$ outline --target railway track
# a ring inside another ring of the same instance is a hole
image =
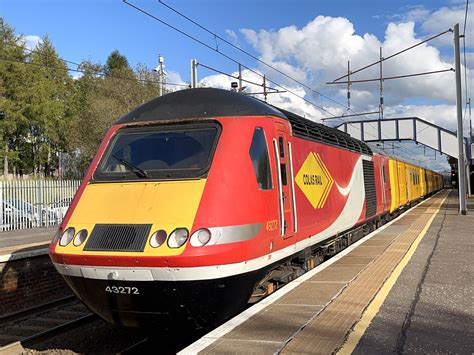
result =
[[[81,326],[99,318],[92,313],[74,296],[70,296],[17,312],[8,314],[0,317],[0,348],[8,346],[13,343],[19,342],[23,345],[31,345],[48,338],[61,333]]]

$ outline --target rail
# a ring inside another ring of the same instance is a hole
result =
[[[79,301],[75,296],[70,296],[59,299],[24,310],[8,314],[0,317],[0,354],[3,348],[8,348],[12,343],[21,342],[21,344],[29,346],[40,341],[78,327],[98,319],[98,316],[90,312]]]

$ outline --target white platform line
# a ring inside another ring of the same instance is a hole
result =
[[[1,255],[0,256],[0,263],[16,260],[42,255],[47,255],[49,250],[48,247],[46,248],[37,249],[26,251],[22,251]]]
[[[180,355],[196,354],[203,350],[243,323],[250,318],[294,289],[301,284],[314,276],[346,255],[358,246],[376,235],[404,216],[406,213],[411,212],[436,195],[433,195],[415,206],[404,212],[396,218],[359,240],[320,265],[307,272],[298,278],[292,281],[283,287],[244,311],[188,346],[177,353]]]

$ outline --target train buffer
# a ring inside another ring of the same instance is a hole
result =
[[[473,335],[474,308],[473,303],[474,286],[473,247],[474,213],[469,212],[467,216],[459,216],[457,192],[444,190],[428,199],[312,270],[277,291],[182,350],[179,354],[216,354],[225,353],[246,354],[250,353],[267,354],[281,353],[348,354],[414,353],[449,353],[470,354],[474,352]],[[468,210],[474,211],[474,200],[469,200]]]

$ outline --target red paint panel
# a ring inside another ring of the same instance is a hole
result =
[[[320,232],[330,226],[339,215],[344,207],[348,197],[341,195],[337,188],[336,184],[343,188],[347,186],[350,182],[356,163],[361,155],[350,151],[298,138],[293,138],[293,158],[295,175],[297,174],[309,154],[313,152],[319,154],[334,182],[323,207],[315,210],[308,199],[297,185],[295,185],[295,192],[299,226],[300,231],[298,239],[302,239]],[[352,188],[359,188],[356,185]]]

